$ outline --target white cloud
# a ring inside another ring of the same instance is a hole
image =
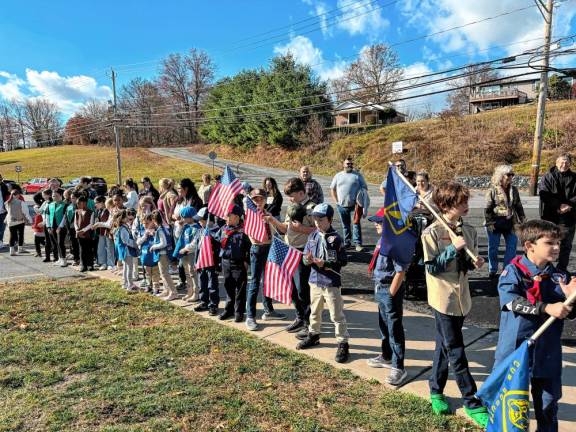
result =
[[[324,58],[321,50],[313,45],[312,41],[308,38],[304,36],[295,36],[287,44],[283,45],[274,46],[274,53],[282,55],[289,53],[293,56],[298,63],[310,66],[318,75],[323,80],[339,78],[342,75],[347,64],[345,61],[338,61],[327,67],[327,63]]]
[[[432,41],[436,42],[441,50],[445,52],[454,52],[487,50],[495,46],[510,45],[502,48],[511,55],[542,44],[544,22],[536,6],[529,9],[436,35],[431,37]],[[412,26],[421,29],[425,29],[427,33],[434,33],[532,5],[524,0],[488,0],[469,2],[458,0],[406,0],[401,10]],[[561,9],[556,9],[555,18],[553,29],[555,34],[562,35],[570,33],[571,22],[576,13],[576,5],[570,2],[559,5]],[[541,39],[537,41],[520,42],[533,39]]]
[[[389,26],[390,22],[382,16],[382,5],[371,0],[360,0],[352,4],[347,0],[338,0],[337,6],[342,9],[337,23],[337,27],[346,31],[351,35],[364,34],[374,37],[382,30]]]
[[[99,85],[95,79],[89,76],[82,75],[65,77],[54,71],[38,71],[31,69],[26,69],[26,79],[21,78],[14,74],[0,71],[0,78],[6,78],[6,84],[0,84],[0,96],[6,99],[15,98],[19,99],[36,98],[43,98],[55,103],[66,116],[70,116],[88,100],[93,99],[106,100],[112,97],[111,89],[107,86]]]
[[[0,97],[1,97],[7,100],[16,99],[21,99],[22,96],[20,88],[25,82],[17,76],[4,71],[0,71]]]

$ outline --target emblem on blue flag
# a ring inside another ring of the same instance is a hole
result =
[[[529,424],[529,348],[528,341],[526,341],[504,360],[495,366],[492,372],[477,394],[487,408],[490,416],[486,432],[492,432],[500,431],[507,432],[528,432]]]
[[[394,166],[391,166],[388,171],[385,199],[384,205],[385,209],[385,217],[383,222],[382,237],[380,253],[398,262],[405,263],[410,263],[414,254],[417,237],[413,230],[408,217],[415,205],[417,200],[416,192],[411,189],[399,176]]]

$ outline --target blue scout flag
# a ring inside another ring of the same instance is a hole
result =
[[[476,395],[487,406],[490,417],[486,432],[504,431],[513,432],[528,431],[529,425],[529,346],[527,340],[493,370]]]
[[[384,205],[385,209],[383,224],[380,254],[388,257],[400,263],[410,263],[414,254],[417,237],[411,227],[408,216],[415,206],[417,199],[417,195],[399,176],[394,166],[390,166],[388,172]]]

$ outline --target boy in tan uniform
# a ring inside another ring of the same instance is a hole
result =
[[[487,410],[475,396],[477,388],[469,369],[464,347],[462,329],[465,317],[471,309],[471,300],[467,272],[484,264],[483,258],[479,257],[473,262],[464,249],[468,247],[476,256],[478,249],[477,234],[474,227],[462,221],[462,217],[468,213],[469,190],[461,184],[451,181],[440,184],[434,193],[433,200],[442,213],[443,218],[457,235],[452,235],[442,224],[437,221],[428,227],[422,235],[428,294],[428,302],[434,311],[436,330],[436,345],[433,362],[432,372],[429,381],[433,413],[443,415],[451,412],[443,392],[448,378],[449,364],[451,365],[464,401],[464,411],[478,426],[485,427],[488,420]]]

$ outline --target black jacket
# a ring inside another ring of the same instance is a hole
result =
[[[10,194],[10,193],[6,184],[3,180],[1,183],[0,181],[0,192],[4,201],[4,202],[9,198]]]
[[[573,226],[576,222],[576,174],[570,170],[562,174],[554,165],[542,178],[539,185],[540,207],[540,217],[545,220],[558,224],[562,224],[568,226]],[[571,206],[572,210],[562,215],[558,213],[561,204],[567,204]]]
[[[279,216],[281,211],[283,200],[282,194],[278,191],[274,196],[271,204],[266,204],[265,206],[265,210],[271,214],[273,216]]]

